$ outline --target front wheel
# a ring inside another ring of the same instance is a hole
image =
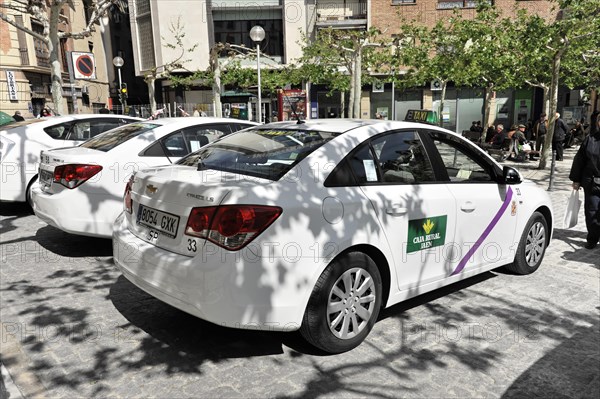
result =
[[[542,214],[534,211],[524,230],[518,246],[514,261],[512,264],[506,266],[507,269],[515,273],[523,275],[532,273],[538,269],[544,256],[549,237],[549,233],[547,221]]]
[[[373,260],[367,254],[352,252],[343,255],[331,263],[323,272],[319,278],[311,294],[300,331],[305,340],[312,345],[330,353],[340,353],[353,349],[361,343],[369,333],[377,319],[382,301],[382,284],[379,271]]]

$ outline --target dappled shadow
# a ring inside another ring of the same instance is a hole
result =
[[[27,203],[23,202],[0,202],[0,216],[14,217],[16,218],[26,216],[33,214],[31,207]]]
[[[0,232],[4,235],[19,228],[14,223],[19,219],[30,215],[33,213],[31,209],[28,204],[24,203],[13,203],[15,202],[8,203],[4,202],[0,202],[0,216],[5,216],[0,219]],[[0,235],[0,239],[2,238]]]
[[[121,275],[110,289],[109,298],[115,307],[130,323],[119,327],[131,330],[134,336],[144,336],[141,347],[148,355],[135,362],[126,362],[128,367],[135,368],[164,361],[172,370],[198,369],[201,360],[269,355],[282,353],[282,339],[285,333],[280,333],[247,329],[235,329],[223,327],[210,323],[170,306],[146,293],[134,285]]]
[[[502,398],[545,397],[557,398],[564,397],[597,398],[600,391],[600,333],[599,326],[596,319],[596,323],[590,327],[578,326],[572,331],[573,335],[563,341],[557,346],[546,354],[521,374],[503,394]]]
[[[52,226],[46,226],[37,230],[36,235],[36,242],[46,250],[53,253],[57,256],[61,256],[73,258],[90,257],[101,257],[112,256],[112,242],[110,239],[96,238],[70,234],[63,231]]]
[[[598,246],[594,249],[590,250],[585,248],[587,232],[568,229],[554,229],[553,239],[562,241],[567,244],[570,250],[565,250],[562,255],[561,258],[568,261],[574,261],[583,264],[588,264],[597,269],[600,269],[600,264],[599,260],[600,254],[600,246]]]

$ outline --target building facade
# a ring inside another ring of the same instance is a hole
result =
[[[26,117],[38,116],[43,107],[54,109],[51,93],[49,54],[47,47],[44,42],[5,22],[0,20],[0,91],[3,95],[0,99],[0,108],[11,115],[18,110]],[[70,112],[87,113],[93,112],[105,105],[109,97],[108,69],[106,59],[105,45],[109,41],[109,30],[101,23],[91,37],[82,40],[64,39],[60,41],[60,50],[62,74],[62,94]],[[69,72],[69,55],[71,51],[93,54],[95,79],[75,80],[71,83]],[[64,32],[78,32],[84,29],[87,19],[84,7],[71,8],[66,5],[61,11],[58,29]],[[37,33],[43,33],[43,25],[27,14],[20,14],[10,10],[2,10],[17,22]]]
[[[248,33],[253,25],[264,26],[267,35],[261,46],[262,52],[271,55],[260,64],[267,68],[292,63],[300,57],[303,37],[313,38],[319,29],[329,27],[337,29],[364,29],[376,27],[390,37],[397,33],[402,19],[416,20],[429,27],[439,21],[448,19],[456,9],[465,18],[474,17],[476,1],[472,0],[225,0],[207,0],[190,3],[184,0],[164,2],[153,0],[130,0],[130,9],[134,60],[137,75],[141,76],[154,69],[158,70],[179,57],[178,50],[166,45],[173,36],[172,27],[178,23],[185,31],[184,48],[194,48],[193,52],[186,54],[184,68],[191,71],[208,69],[210,49],[217,41],[254,47]],[[382,77],[383,84],[376,87],[364,85],[361,100],[361,118],[373,118],[379,113],[390,119],[402,120],[409,109],[421,108],[436,109],[440,102],[440,93],[434,83],[409,90],[398,91]],[[519,89],[494,93],[492,118],[495,122],[507,124],[526,122],[537,118],[542,108],[542,93],[534,89]],[[469,129],[472,121],[483,119],[485,90],[450,86],[446,94],[442,116],[446,127],[458,131]],[[310,105],[309,118],[344,117],[344,93],[331,94],[326,87],[307,87]],[[158,82],[159,102],[178,104],[212,104],[212,92],[207,88],[173,89],[167,79]],[[494,0],[494,4],[507,16],[515,15],[518,9],[523,8],[547,18],[552,18],[551,2],[544,0]],[[582,91],[562,89],[559,95],[559,110],[565,110],[572,122],[582,111]],[[246,102],[252,110],[253,94],[223,93],[225,103],[230,95],[237,102]],[[263,96],[262,111],[267,116],[275,106],[273,99]]]

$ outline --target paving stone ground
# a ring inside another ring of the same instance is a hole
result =
[[[367,340],[353,351],[328,357],[305,346],[296,334],[227,329],[207,323],[158,301],[129,283],[112,265],[111,241],[73,236],[46,225],[29,212],[25,206],[2,204],[0,214],[0,356],[5,369],[0,387],[0,397],[53,398],[105,397],[218,398],[376,397],[380,398],[483,397],[497,398],[550,397],[599,398],[600,383],[600,250],[583,250],[585,235],[583,223],[568,231],[562,228],[563,211],[571,189],[567,177],[574,153],[571,148],[557,167],[555,190],[551,192],[556,217],[554,236],[540,270],[529,276],[516,276],[500,270],[489,272],[395,306],[384,311]],[[524,176],[547,188],[549,172],[536,170],[537,163],[515,164]]]

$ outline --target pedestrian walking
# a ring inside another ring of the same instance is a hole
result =
[[[20,121],[24,121],[24,117],[21,114],[21,112],[17,110],[12,117],[15,121],[19,122]]]
[[[104,104],[99,110],[98,112],[101,114],[110,114],[110,111]]]
[[[552,139],[552,150],[556,152],[556,161],[563,161],[563,143],[566,137],[568,131],[568,127],[566,123],[560,118],[560,113],[556,112],[555,117],[554,133]]]
[[[600,239],[600,117],[597,117],[594,124],[596,128],[594,134],[586,137],[575,156],[570,173],[569,178],[573,182],[572,186],[574,190],[584,189],[584,207],[587,232],[585,248],[592,249],[596,247]]]
[[[536,141],[535,150],[539,152],[544,144],[545,136],[548,130],[548,122],[546,113],[541,113],[539,119],[534,127],[534,133]]]

